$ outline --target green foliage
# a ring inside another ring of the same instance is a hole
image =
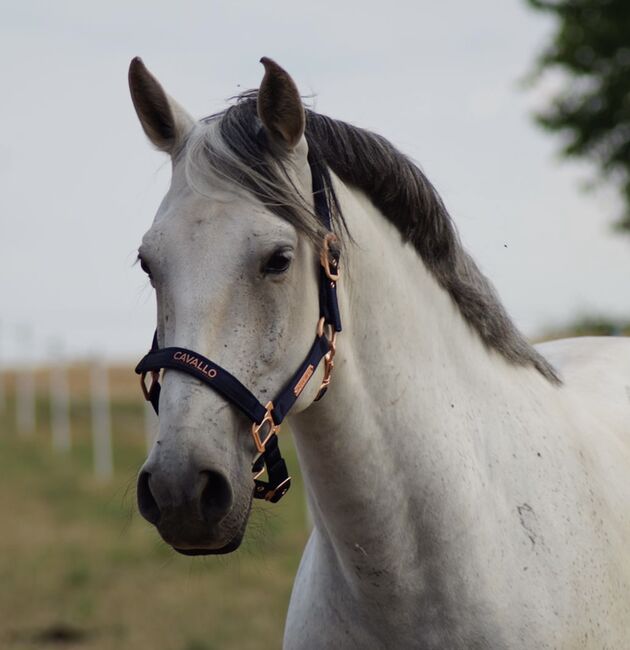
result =
[[[630,321],[611,318],[605,316],[587,315],[576,318],[573,322],[563,327],[553,329],[547,332],[542,338],[546,340],[551,339],[566,338],[580,336],[630,336]]]
[[[536,116],[540,125],[551,131],[562,133],[566,138],[563,153],[570,157],[585,158],[596,162],[604,178],[611,180],[620,187],[625,207],[617,225],[622,229],[630,231],[630,0],[526,0],[531,7],[554,15],[556,19],[556,30],[549,45],[538,59],[538,72],[548,69],[558,69],[567,74],[567,83],[553,100],[550,107]]]

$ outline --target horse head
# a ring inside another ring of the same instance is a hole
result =
[[[313,341],[318,320],[318,252],[314,243],[322,230],[314,214],[304,108],[293,79],[272,60],[261,59],[266,71],[259,92],[246,94],[241,101],[223,113],[197,122],[164,91],[139,58],[132,61],[129,73],[131,94],[141,125],[152,143],[172,158],[172,182],[139,249],[139,259],[157,294],[158,348],[186,348],[207,357],[239,379],[263,404],[273,397],[299,366]],[[252,463],[260,451],[250,433],[252,422],[238,409],[191,374],[171,369],[164,372],[160,397],[160,432],[138,478],[138,501],[140,512],[176,550],[188,554],[218,554],[235,550],[242,540],[253,499]],[[305,409],[316,397],[322,369],[310,369],[316,380],[301,388],[294,410]],[[248,128],[227,139],[221,127],[234,116],[231,111],[251,111]],[[179,360],[197,366],[197,357],[183,355]]]

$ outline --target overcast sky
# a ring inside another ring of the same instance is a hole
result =
[[[35,2],[23,0],[3,3],[0,36],[2,81],[0,164],[0,358],[13,362],[24,353],[40,360],[60,346],[74,359],[97,352],[119,359],[132,359],[145,351],[154,329],[154,298],[145,277],[133,264],[137,247],[167,187],[170,169],[165,157],[151,149],[138,123],[129,98],[126,77],[129,60],[138,54],[172,94],[197,118],[217,110],[237,91],[258,85],[262,75],[261,56],[272,56],[294,76],[303,94],[316,94],[316,110],[381,133],[419,163],[441,193],[468,248],[494,283],[519,326],[530,336],[583,312],[629,315],[630,241],[611,234],[609,224],[618,209],[613,192],[582,193],[580,186],[592,171],[558,159],[559,142],[532,125],[531,110],[549,95],[548,82],[536,92],[524,91],[521,82],[552,29],[547,17],[528,12],[523,0],[352,2],[342,0],[241,2],[112,1],[105,3],[65,0]]]

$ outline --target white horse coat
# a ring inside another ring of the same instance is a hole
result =
[[[439,267],[393,216],[379,211],[378,198],[332,174],[334,188],[347,228],[339,293],[344,330],[339,339],[332,384],[324,399],[313,404],[321,368],[301,395],[290,421],[315,523],[291,595],[284,642],[286,650],[330,648],[537,648],[630,648],[630,347],[627,339],[575,339],[544,344],[538,348],[559,374],[559,384],[544,360],[518,338],[476,269]],[[237,171],[247,177],[242,158],[229,147],[228,114],[196,124],[161,88],[137,59],[130,70],[132,94],[142,125],[154,144],[173,156],[173,183],[139,251],[157,289],[160,344],[196,349],[226,366],[260,398],[275,392],[300,363],[312,339],[317,318],[317,253],[306,230],[275,213],[278,207],[233,182]],[[187,375],[169,371],[164,375],[159,438],[144,466],[139,486],[140,509],[176,549],[212,553],[237,547],[248,517],[252,486],[249,470],[255,452],[247,432],[250,424],[215,394]],[[258,118],[271,155],[279,150],[294,191],[311,203],[307,148],[318,145],[304,123],[304,111],[291,78],[273,62],[264,59],[266,73],[258,99]],[[449,273],[475,278],[490,313],[448,284]],[[286,272],[269,274],[264,260],[279,250],[290,260]],[[443,213],[435,217],[437,232],[447,227]],[[433,208],[441,202],[425,187]]]

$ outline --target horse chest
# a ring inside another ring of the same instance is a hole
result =
[[[408,648],[508,648],[501,641],[501,633],[491,625],[487,625],[479,618],[461,617],[465,602],[459,599],[457,592],[446,597],[430,570],[423,579],[413,565],[400,570],[394,582],[388,572],[369,564],[356,562],[349,580],[332,556],[331,551],[314,533],[307,545],[294,586],[286,625],[284,646],[285,650],[313,650],[336,647],[344,650],[391,648],[404,650]]]

